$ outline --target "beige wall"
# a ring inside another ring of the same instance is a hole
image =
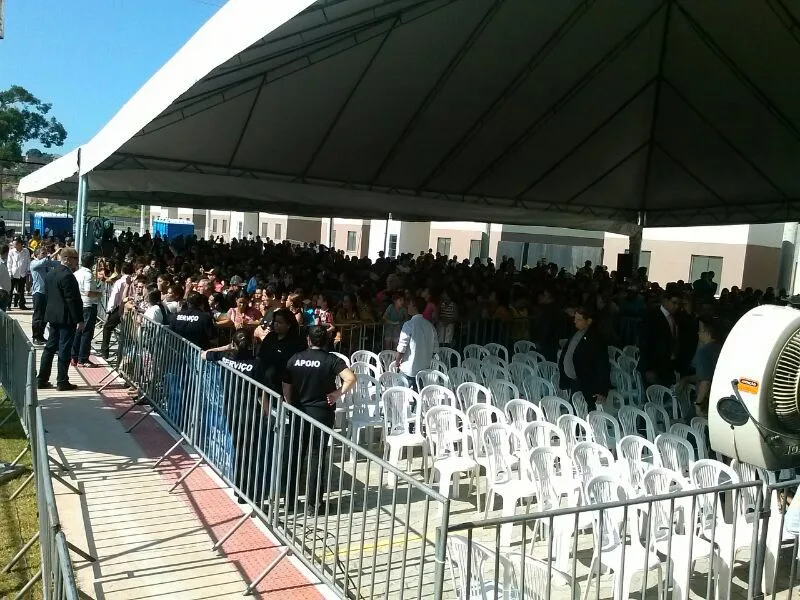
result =
[[[729,244],[690,242],[681,242],[645,239],[642,245],[642,250],[651,252],[650,258],[649,279],[662,285],[679,280],[688,281],[692,255],[721,256],[723,260],[722,274],[717,274],[717,280],[720,288],[742,285],[746,252],[748,247],[742,244]],[[616,267],[617,255],[628,248],[628,238],[606,237],[604,247],[604,263],[612,272]]]
[[[436,252],[439,238],[450,238],[450,257],[457,256],[459,261],[470,257],[470,244],[472,240],[481,240],[482,231],[470,231],[451,229],[432,229],[430,233],[429,245],[425,250],[429,248]],[[491,243],[490,246],[490,256],[495,256],[491,252]],[[497,242],[495,239],[495,253]]]
[[[780,257],[780,248],[756,245],[748,245],[744,263],[741,287],[752,287],[755,289],[765,289],[771,286],[773,287],[777,285]]]

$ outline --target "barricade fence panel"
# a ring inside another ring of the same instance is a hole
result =
[[[247,369],[225,359],[216,363],[204,360],[200,349],[161,325],[128,314],[120,327],[120,372],[124,379],[137,385],[151,406],[234,491],[296,557],[343,598],[418,598],[443,597],[444,573],[444,540],[442,533],[450,513],[449,502],[420,480],[422,475],[410,476],[333,429],[333,409],[318,411],[290,406],[277,393],[249,377]],[[218,542],[218,546],[235,533],[238,524]]]
[[[40,571],[20,591],[21,595],[34,586],[36,578],[41,580],[42,596],[45,600],[78,600],[78,592],[68,545],[60,523],[50,469],[50,464],[42,411],[37,399],[35,354],[34,349],[19,324],[5,313],[0,311],[0,383],[10,399],[25,431],[30,449],[39,525],[38,536],[40,556]],[[22,557],[22,553],[17,555],[17,561]],[[6,568],[13,566],[14,560]]]

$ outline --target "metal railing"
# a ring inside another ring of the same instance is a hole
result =
[[[278,394],[224,362],[204,361],[200,349],[161,325],[128,314],[120,326],[117,375],[140,390],[144,411],[127,430],[131,431],[154,411],[179,434],[179,439],[155,464],[154,469],[182,444],[198,457],[172,488],[177,488],[198,466],[207,465],[248,504],[248,510],[236,524],[216,541],[214,549],[219,550],[252,515],[260,519],[283,546],[280,552],[245,589],[250,594],[286,555],[296,556],[318,579],[344,598],[443,598],[445,546],[443,534],[450,513],[449,500],[333,429],[333,413],[299,408],[284,403]]]
[[[615,493],[594,504],[553,509],[449,525],[447,542],[452,582],[459,597],[502,598],[627,598],[638,591],[640,598],[736,598],[791,597],[796,586],[797,529],[784,528],[787,510],[786,495],[778,496],[777,491],[795,490],[800,480],[771,485],[753,481],[615,500]],[[600,484],[613,490],[620,482],[610,481]],[[792,545],[792,557],[786,557],[787,543]],[[734,585],[734,573],[745,586]],[[638,574],[639,586],[632,585],[634,574]]]
[[[81,493],[58,475],[51,472],[51,463],[61,470],[69,469],[49,455],[41,409],[37,401],[36,387],[35,352],[19,324],[5,313],[0,311],[0,382],[14,410],[3,419],[3,424],[15,415],[19,418],[29,444],[11,464],[17,465],[30,450],[32,462],[32,473],[10,496],[12,502],[30,482],[34,481],[39,525],[38,532],[22,546],[1,572],[7,572],[24,557],[38,540],[41,564],[38,571],[19,591],[16,598],[23,598],[41,579],[42,597],[46,600],[78,600],[78,592],[69,550],[75,551],[88,560],[94,559],[68,543],[62,530],[52,484],[52,478],[58,479],[73,491]]]

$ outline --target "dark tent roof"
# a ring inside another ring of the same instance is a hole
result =
[[[141,203],[255,210],[313,216],[351,216],[413,220],[468,220],[590,228],[624,232],[641,217],[647,226],[699,225],[800,220],[800,182],[794,173],[800,157],[800,92],[795,70],[800,61],[800,5],[778,0],[332,0],[315,2],[273,30],[275,5],[253,0],[231,0],[120,112],[84,149],[92,197]],[[178,68],[191,63],[197,75],[181,82]],[[233,41],[226,27],[237,18],[242,33]],[[43,194],[56,193],[42,174],[37,181]],[[209,58],[200,44],[226,46]],[[309,2],[286,2],[302,10]]]

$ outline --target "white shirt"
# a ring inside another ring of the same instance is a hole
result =
[[[85,267],[81,267],[73,273],[77,281],[83,303],[84,308],[90,308],[91,306],[99,304],[99,296],[95,296],[89,297],[88,292],[98,292],[98,285],[90,269]]]
[[[180,303],[176,301],[163,301],[163,303],[167,309],[169,313],[173,314],[177,314],[180,307]]]
[[[130,275],[124,275],[115,282],[110,293],[107,307],[106,308],[107,312],[110,312],[119,307],[122,302],[125,289],[132,284],[132,279]]]
[[[400,372],[410,377],[415,377],[420,370],[429,369],[434,353],[438,348],[438,340],[436,328],[420,314],[416,314],[408,321],[403,324],[398,344],[397,351],[404,354],[403,359],[399,368]]]
[[[155,305],[150,306],[145,310],[144,315],[147,318],[158,324],[164,324],[163,319],[162,311],[160,305],[166,303],[160,303]],[[166,304],[164,307],[168,315],[170,311],[168,310]]]
[[[677,325],[673,315],[669,313],[670,312],[661,305],[660,309],[662,313],[668,322],[670,329],[672,337],[675,338],[677,334]]]
[[[24,248],[20,251],[17,251],[14,247],[10,248],[7,260],[7,266],[10,277],[18,279],[26,277],[30,267],[30,254],[28,250]]]
[[[11,289],[11,280],[6,261],[0,258],[0,289],[4,290],[10,293]]]

